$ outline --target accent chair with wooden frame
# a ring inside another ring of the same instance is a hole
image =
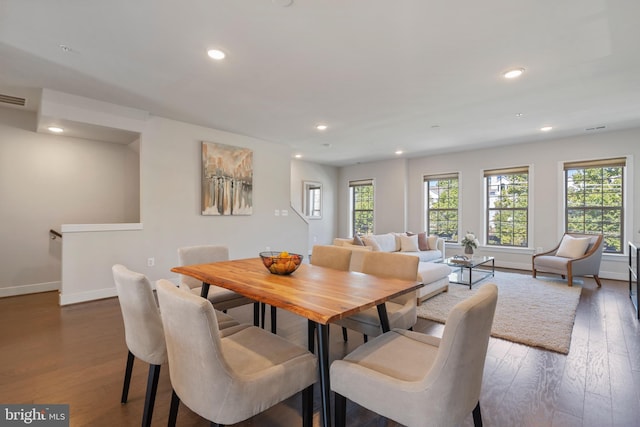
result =
[[[604,244],[603,234],[565,233],[562,239],[554,249],[541,253],[532,256],[532,277],[536,278],[538,272],[552,273],[561,275],[563,279],[567,278],[568,286],[573,286],[573,277],[578,277],[593,276],[599,288],[601,284],[599,273]]]

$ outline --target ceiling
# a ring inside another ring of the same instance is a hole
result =
[[[397,157],[397,149],[408,157],[640,127],[640,2],[625,0],[450,1],[404,0],[192,0],[177,2],[170,0],[58,0],[0,0],[0,93],[17,96],[46,88],[147,111],[151,114],[285,144],[305,160],[338,166]],[[526,70],[519,79],[505,80],[501,73],[516,66]],[[214,46],[228,54],[223,61],[213,61],[205,53]],[[329,125],[325,132],[314,129],[319,122]],[[549,125],[553,130],[541,133],[540,127]]]

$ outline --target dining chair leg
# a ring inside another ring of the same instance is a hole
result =
[[[175,390],[172,389],[172,395],[170,404],[170,408],[168,420],[168,427],[175,427],[177,418],[178,411],[180,400],[176,393],[175,394]]]
[[[152,364],[149,366],[149,370],[147,386],[144,409],[142,421],[142,427],[150,427],[152,417],[159,377],[161,365],[156,365]]]
[[[346,342],[348,341],[347,330],[345,327],[342,327],[342,329],[343,341]]]
[[[308,348],[309,352],[314,353],[315,353],[315,333],[316,323],[310,320],[309,319],[307,323],[308,325]]]
[[[224,427],[224,425],[222,424],[216,423],[212,421],[210,424],[211,427]]]
[[[128,395],[133,366],[135,357],[131,351],[128,351],[125,373],[123,388],[121,400],[121,404],[127,403]]]
[[[302,409],[303,427],[312,427],[313,421],[313,384],[305,388],[302,392]]]
[[[260,304],[259,302],[255,302],[254,305],[254,314],[253,325],[257,327],[261,326],[260,325],[259,320],[260,322]]]
[[[367,343],[368,341],[368,335],[364,334],[363,333],[363,337],[364,343]]]
[[[346,423],[346,397],[334,392],[335,400],[334,399],[335,406],[335,422],[334,420],[335,427],[345,427]]]
[[[476,406],[473,410],[473,416],[474,426],[477,427],[482,427],[483,424],[482,421],[480,406],[479,401]]]
[[[274,334],[276,334],[277,311],[277,308],[274,306],[271,306],[271,332]]]

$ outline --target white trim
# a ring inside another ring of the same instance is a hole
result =
[[[1,288],[0,289],[0,297],[6,297],[24,295],[36,293],[46,292],[60,290],[61,286],[61,281],[56,281],[54,282],[50,282],[31,284]]]
[[[143,223],[113,223],[111,224],[62,224],[61,229],[62,233],[83,232],[117,231],[143,230]]]

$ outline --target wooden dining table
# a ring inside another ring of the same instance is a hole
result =
[[[422,282],[382,277],[355,272],[337,270],[304,263],[291,275],[281,275],[271,274],[265,267],[260,258],[252,258],[183,266],[172,268],[172,272],[190,276],[203,282],[202,295],[206,298],[210,284],[226,288],[256,301],[289,311],[308,319],[308,349],[314,353],[314,331],[317,329],[319,377],[321,391],[323,427],[331,426],[328,332],[330,323],[375,306],[377,307],[383,332],[389,331],[389,323],[385,302],[405,293],[413,291],[423,286]]]

